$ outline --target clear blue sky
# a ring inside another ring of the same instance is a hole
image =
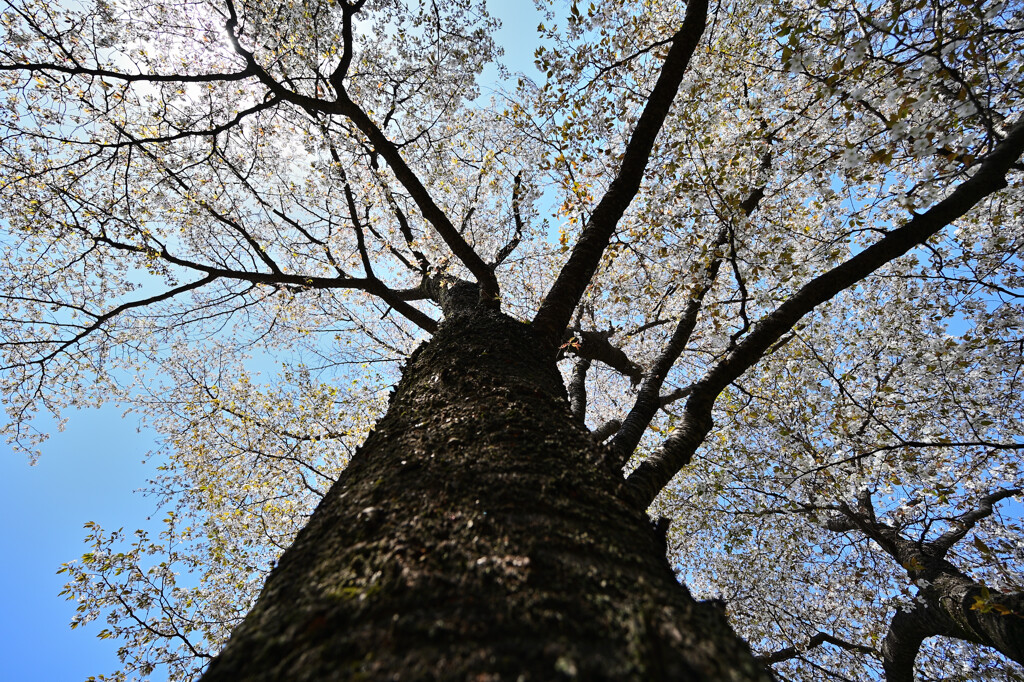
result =
[[[153,508],[153,502],[132,491],[145,485],[147,470],[140,461],[153,442],[152,433],[137,433],[134,420],[123,420],[118,408],[73,412],[66,432],[55,434],[44,448],[44,455],[36,466],[29,466],[25,457],[11,452],[5,444],[0,455],[0,545],[5,549],[0,568],[0,679],[5,681],[80,682],[90,676],[117,670],[116,644],[95,638],[102,626],[71,630],[68,625],[75,606],[58,595],[65,581],[56,572],[60,564],[80,556],[85,551],[83,523],[92,519],[107,528],[140,527]]]
[[[0,443],[0,545],[3,549],[0,580],[0,682],[81,682],[91,675],[108,674],[120,668],[116,655],[117,641],[96,639],[102,623],[72,631],[68,626],[75,606],[58,595],[65,581],[55,572],[63,562],[73,560],[85,552],[83,523],[93,520],[109,531],[123,526],[129,531],[146,525],[146,517],[154,511],[154,501],[132,491],[143,486],[153,470],[140,462],[155,441],[153,432],[137,432],[138,422],[133,416],[123,420],[117,407],[70,413],[66,432],[54,434],[45,445],[39,464],[30,467],[26,458]],[[504,23],[498,39],[506,48],[505,63],[514,71],[533,72],[532,57],[536,45],[535,28],[541,20],[530,0],[490,0],[488,6]],[[42,421],[36,426],[45,431],[51,427]]]

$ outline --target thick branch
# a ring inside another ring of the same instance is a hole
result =
[[[358,0],[352,4],[346,0],[340,2],[342,13],[342,54],[338,65],[329,78],[329,82],[339,95],[344,92],[344,81],[350,67],[353,56],[353,27],[352,22],[354,15],[358,13],[366,0]]]
[[[900,565],[919,586],[918,597],[909,610],[899,609],[893,616],[881,650],[887,682],[913,682],[914,662],[923,640],[932,636],[946,636],[987,646],[1024,665],[1024,593],[999,593],[976,582],[944,558],[947,552],[980,520],[992,514],[996,502],[1021,493],[1018,488],[985,495],[973,509],[954,522],[957,527],[931,542],[913,541],[895,527],[875,517],[869,494],[865,490],[859,495],[856,510],[845,504],[839,506],[842,515],[827,522],[824,527],[838,532],[856,530],[873,540]]]
[[[613,419],[604,423],[592,432],[592,437],[599,442],[603,442],[617,431],[621,426],[620,420]]]
[[[1024,121],[1018,121],[978,168],[974,175],[962,183],[945,199],[922,214],[915,214],[912,219],[848,260],[809,282],[771,313],[762,318],[741,342],[697,383],[688,401],[679,427],[653,456],[638,467],[628,478],[630,494],[638,505],[646,507],[679,470],[688,463],[712,426],[712,406],[724,388],[764,357],[768,350],[804,316],[817,306],[859,282],[884,265],[902,256],[969,211],[985,198],[1007,186],[1005,174],[1024,152]]]
[[[887,682],[914,682],[914,662],[924,639],[935,634],[929,624],[930,619],[926,613],[930,610],[926,606],[916,605],[910,613],[898,609],[894,615],[882,644],[883,667]]]
[[[586,375],[591,363],[588,359],[580,357],[575,362],[571,379],[568,388],[568,392],[570,404],[570,411],[574,418],[581,423],[585,421],[587,403],[586,384]]]
[[[672,39],[672,44],[657,81],[626,147],[618,174],[592,213],[586,226],[533,320],[534,331],[554,353],[579,301],[598,268],[603,254],[620,220],[639,189],[656,138],[668,114],[680,84],[705,28],[707,13],[707,0],[690,0],[682,26]]]
[[[664,408],[676,401],[686,397],[693,391],[693,385],[689,385],[684,387],[680,387],[660,396],[659,401],[660,407]]]
[[[918,597],[921,601],[915,604],[910,611],[896,610],[881,648],[884,668],[887,682],[914,682],[913,669],[917,654],[924,639],[933,636],[951,637],[991,647],[1018,663],[1024,664],[1024,593],[1004,594],[989,590],[965,577],[942,574],[935,579],[929,587],[920,590]]]
[[[632,361],[625,352],[612,344],[609,340],[609,333],[594,331],[575,330],[564,332],[562,347],[568,348],[576,356],[592,361],[598,361],[628,377],[636,384],[640,379],[642,371],[641,367]]]

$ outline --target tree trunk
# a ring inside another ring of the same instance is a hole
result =
[[[696,602],[676,580],[666,560],[663,533],[621,497],[622,475],[608,466],[607,452],[570,413],[563,384],[553,359],[541,352],[529,327],[495,311],[470,306],[447,318],[432,340],[412,354],[386,413],[272,572],[256,604],[203,678],[204,682],[250,680],[549,680],[576,677],[589,680],[769,680],[717,607]]]
[[[934,636],[952,637],[994,648],[1008,658],[1024,666],[1024,593],[1008,593],[988,592],[950,566],[950,570],[933,578],[931,585],[920,592],[921,603],[917,603],[910,611],[896,611],[882,645],[883,664],[887,682],[913,682],[916,656],[924,639]]]

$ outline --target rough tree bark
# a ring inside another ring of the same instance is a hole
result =
[[[664,532],[625,499],[621,472],[609,467],[607,451],[570,412],[565,389],[551,353],[543,352],[530,326],[479,305],[475,291],[446,301],[446,319],[432,339],[411,355],[388,410],[270,576],[257,603],[204,677],[204,681],[396,679],[548,680],[565,678],[631,680],[770,680],[715,605],[696,602],[677,581],[665,557]]]

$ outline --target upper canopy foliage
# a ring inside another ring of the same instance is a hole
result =
[[[4,3],[0,75],[0,200],[8,209],[3,219],[0,338],[9,435],[31,452],[41,443],[32,415],[112,400],[138,410],[163,434],[155,487],[171,512],[160,539],[119,546],[120,534],[89,527],[93,551],[66,569],[82,623],[106,613],[111,635],[124,639],[122,679],[167,664],[174,679],[191,679],[245,611],[264,575],[374,421],[403,356],[439,323],[441,292],[453,280],[476,280],[484,302],[532,323],[564,363],[575,412],[603,434],[627,471],[635,500],[675,517],[674,558],[691,588],[725,599],[733,623],[784,679],[870,679],[898,658],[884,642],[905,615],[927,610],[931,585],[947,566],[984,589],[973,610],[1020,619],[998,599],[1024,591],[1024,547],[1014,494],[1020,495],[1024,284],[1021,174],[1024,5],[1019,2],[940,0],[707,2],[612,0],[586,5],[542,1],[540,82],[525,76],[490,102],[480,96],[479,75],[502,54],[483,0],[340,0],[328,2],[46,3],[17,0]],[[915,657],[921,679],[979,679],[1007,666],[998,655],[948,631]],[[177,586],[174,571],[194,574]]]

